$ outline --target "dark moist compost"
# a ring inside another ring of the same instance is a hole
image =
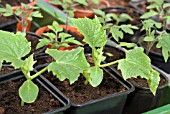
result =
[[[22,2],[23,3],[26,3],[24,4],[30,3],[29,0],[1,0],[1,3],[0,4],[4,6],[5,8],[6,6],[6,4],[10,4],[12,6],[20,6]],[[8,17],[4,17],[1,13],[0,16],[0,24],[2,24],[16,20],[17,19],[13,16]]]
[[[104,78],[101,84],[97,87],[93,87],[90,85],[89,84],[85,85],[84,82],[85,80],[83,76],[80,76],[78,80],[74,84],[70,85],[69,86],[69,82],[66,80],[62,82],[57,79],[56,76],[52,75],[52,73],[44,73],[45,77],[49,80],[61,91],[70,99],[72,103],[77,104],[79,104],[87,102],[91,100],[97,99],[106,96],[110,95],[114,93],[125,91],[127,89],[124,86],[120,84],[117,80],[105,73],[104,74]]]
[[[11,66],[12,67],[8,66],[2,66],[2,67],[0,71],[0,75],[9,73],[10,72],[15,71],[15,69]],[[1,113],[0,112],[0,114],[1,114]]]
[[[139,78],[132,78],[127,80],[129,81],[136,87],[140,87],[141,88],[142,87],[149,88],[148,84],[146,79],[141,78],[137,77]],[[166,83],[166,79],[162,76],[159,78],[161,78],[159,83],[159,87],[164,85]]]
[[[34,114],[42,114],[42,113],[50,111],[61,106],[60,102],[53,98],[53,96],[46,91],[40,86],[39,87],[39,94],[37,99],[34,103],[30,104],[26,104],[23,106],[21,106],[21,99],[19,97],[18,90],[22,83],[23,83],[24,79],[21,79],[17,81],[12,81],[5,83],[0,84],[0,114]]]
[[[129,6],[129,4],[130,0],[107,0],[110,4],[112,6]]]
[[[93,3],[91,0],[88,0],[88,6],[80,5],[75,6],[74,8],[83,10],[87,10],[98,9],[106,8],[107,7],[106,4],[105,4],[101,2],[98,4]]]
[[[26,4],[30,3],[29,0],[1,0],[1,1],[0,5],[1,3],[4,7],[6,4],[10,4],[12,6],[20,6],[22,4],[20,3],[25,3]]]
[[[111,62],[116,60],[121,59],[125,57],[125,55],[122,51],[117,49],[113,47],[111,47],[105,46],[103,51],[105,56],[106,56],[106,60],[104,61],[109,62]],[[108,56],[107,53],[111,53],[112,55],[113,56]]]

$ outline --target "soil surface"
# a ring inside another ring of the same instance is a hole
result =
[[[106,4],[102,3],[96,4],[91,1],[92,0],[88,0],[88,6],[81,5],[77,5],[73,8],[84,10],[86,10],[99,9],[106,8],[107,7]]]
[[[108,46],[104,47],[104,50],[103,50],[105,57],[106,55],[106,60],[104,61],[108,62],[111,62],[116,60],[121,59],[125,57],[125,55],[122,51],[112,47],[106,47]],[[107,53],[111,53],[112,55],[113,56],[108,56]]]
[[[21,99],[20,99],[18,94],[18,90],[22,83],[23,83],[24,79],[20,79],[22,80],[15,81],[11,81],[6,83],[0,84],[0,114],[34,114],[42,114],[42,113],[50,111],[61,106],[61,104],[57,100],[53,98],[53,96],[46,91],[40,86],[39,87],[39,94],[37,99],[34,103],[30,104],[25,104],[22,108],[21,105]]]
[[[20,6],[22,2],[23,3],[26,3],[24,4],[30,3],[29,0],[1,0],[2,2],[0,4],[4,6],[5,8],[6,4],[10,4],[12,6]],[[0,24],[2,24],[16,20],[14,16],[6,17],[4,17],[1,13],[0,15]]]
[[[75,104],[79,104],[87,102],[91,100],[97,99],[102,97],[110,95],[114,93],[121,92],[126,90],[126,88],[120,84],[117,80],[113,78],[106,73],[104,73],[104,78],[101,84],[97,87],[92,87],[90,84],[84,85],[84,82],[85,80],[83,76],[80,76],[78,80],[74,84],[70,85],[69,86],[69,82],[66,80],[62,82],[57,79],[56,76],[52,75],[52,73],[44,73],[45,77],[48,79],[60,90],[69,98],[70,98],[71,102]]]
[[[24,4],[30,3],[29,0],[1,0],[1,3],[4,7],[6,4],[10,4],[12,6],[20,6],[22,2],[23,3],[26,3]]]
[[[130,0],[107,0],[110,4],[112,6],[129,6],[129,4]]]
[[[0,71],[0,75],[9,73],[10,72],[15,71],[15,69],[11,66],[12,67],[8,66],[2,66],[1,70]]]
[[[136,87],[144,87],[149,88],[148,84],[146,79],[141,78],[137,77],[139,78],[132,78],[127,80],[129,81]],[[161,75],[161,79],[159,83],[159,87],[165,84],[166,83],[166,79],[162,76]]]
[[[156,42],[152,47],[150,51],[152,52],[156,52],[157,53],[162,54],[162,48],[156,48]],[[145,41],[141,43],[142,47],[145,47],[143,48],[147,49],[147,41],[146,43]],[[170,58],[170,54],[169,52],[169,56]]]

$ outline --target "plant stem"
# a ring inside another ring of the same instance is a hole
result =
[[[31,80],[35,78],[44,72],[49,68],[47,67],[44,68],[35,74],[31,76],[30,77]]]
[[[24,106],[24,101],[22,99],[21,104],[21,106]]]
[[[113,65],[118,63],[120,61],[118,60],[105,64],[99,65],[99,67],[103,67],[101,68]]]

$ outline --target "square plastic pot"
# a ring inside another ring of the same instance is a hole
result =
[[[71,107],[67,110],[64,112],[67,114],[122,114],[122,113],[127,96],[130,92],[134,91],[134,86],[115,73],[113,70],[109,71],[105,69],[102,69],[106,72],[112,77],[119,81],[126,89],[125,91],[112,94],[108,96],[94,100],[89,101],[89,102],[78,104],[71,103]],[[35,71],[37,72],[38,71],[46,66],[48,64],[44,64],[44,65],[37,67]],[[43,76],[40,76],[41,79],[45,81],[52,84],[52,83]]]
[[[52,86],[49,84],[45,82],[40,78],[36,78],[35,81],[41,85],[45,90],[49,92],[49,94],[52,94],[54,98],[60,102],[61,106],[62,107],[60,107],[48,112],[44,112],[44,114],[64,114],[64,111],[70,107],[70,101],[64,96],[59,93],[61,92],[58,92],[59,90],[53,86]],[[17,81],[19,79],[25,78],[21,71],[19,70],[17,70],[17,71],[9,73],[5,75],[1,75],[0,78],[0,83],[5,83],[9,81],[15,81],[13,80]]]

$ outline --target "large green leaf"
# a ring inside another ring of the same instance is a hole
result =
[[[79,32],[84,35],[84,41],[88,43],[90,47],[94,48],[97,47],[101,47],[105,45],[106,43],[106,31],[105,31],[100,23],[98,18],[96,16],[93,20],[88,18],[82,18],[76,19],[72,19],[73,24],[77,27]]]
[[[165,62],[167,62],[169,56],[170,50],[170,35],[167,33],[162,33],[162,35],[158,38],[158,42],[156,46],[158,48],[162,48],[162,54],[164,58]]]
[[[149,79],[148,76],[149,73],[150,75],[151,63],[151,62],[149,58],[143,51],[144,49],[140,47],[134,47],[136,48],[127,51],[126,54],[126,58],[119,61],[118,68],[119,69],[121,70],[123,78],[126,79],[134,77],[135,79],[138,76],[143,77],[141,78]]]
[[[71,84],[75,82],[83,71],[84,70],[90,67],[89,63],[87,62],[85,57],[84,54],[84,49],[80,47],[75,49],[74,49],[70,51],[61,51],[54,49],[47,49],[46,52],[47,53],[53,57],[56,61],[51,63],[48,67],[48,71],[52,71],[54,75],[55,75],[62,81],[66,79],[69,79],[70,83]]]
[[[146,81],[148,82],[148,87],[149,85],[151,91],[155,96],[157,88],[159,84],[160,79],[159,74],[157,71],[153,70],[151,70],[150,77],[150,79]]]
[[[0,30],[0,43],[1,41],[0,50],[0,61],[4,60],[8,62],[12,62],[12,65],[16,68],[18,68],[22,66],[23,64],[23,60],[21,60],[21,58],[28,54],[30,52],[31,48],[31,43],[27,41],[23,34],[19,33],[15,34],[9,32],[3,31]]]
[[[31,81],[32,80],[29,80],[25,81],[19,89],[19,95],[22,100],[23,101],[27,103],[33,103],[36,99],[38,95],[39,90],[38,86]]]

